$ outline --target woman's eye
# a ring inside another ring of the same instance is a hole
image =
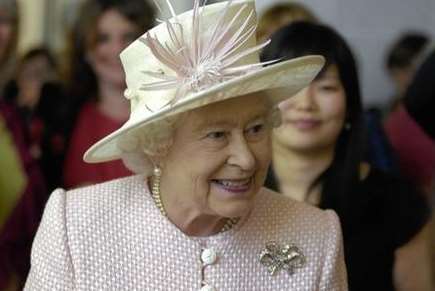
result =
[[[334,92],[338,90],[338,86],[334,85],[320,85],[318,88],[320,89],[318,90],[330,92]]]
[[[214,131],[216,132],[211,132],[206,135],[207,138],[214,139],[221,139],[225,137],[226,136],[225,132],[221,131]]]
[[[260,133],[264,130],[264,124],[258,124],[253,126],[249,128],[248,128],[246,132],[249,134],[253,134],[254,135]]]
[[[99,34],[97,37],[97,43],[102,44],[108,42],[110,38],[108,34]]]

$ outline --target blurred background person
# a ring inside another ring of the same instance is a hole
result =
[[[68,148],[63,171],[65,187],[69,188],[106,181],[131,174],[120,161],[95,164],[85,164],[82,159],[84,152],[93,144],[104,136],[120,127],[129,118],[129,102],[123,95],[126,86],[124,72],[119,57],[120,52],[134,40],[150,28],[154,20],[154,12],[151,6],[144,0],[133,0],[129,1],[117,0],[106,1],[102,0],[91,0],[85,2],[81,8],[77,24],[73,32],[69,62],[68,85],[67,93],[71,101],[72,114],[70,118],[73,122],[71,126],[72,133],[68,144]]]
[[[28,138],[26,129],[16,108],[0,100],[0,228],[0,290],[22,290],[23,285],[30,267],[30,254],[32,241],[38,227],[42,212],[48,197],[43,177],[38,164],[30,154]]]
[[[435,104],[435,82],[432,74],[435,70],[435,51],[432,47],[432,49],[417,71],[404,97],[403,103],[410,116],[411,116],[425,133],[433,140],[435,139],[435,116],[434,112]]]
[[[394,92],[391,98],[391,103],[388,109],[389,112],[394,111],[403,97],[409,85],[412,80],[416,70],[424,57],[424,53],[429,44],[430,40],[429,37],[422,33],[418,32],[411,32],[407,33],[404,33],[393,43],[386,56],[386,66],[388,74],[394,85]]]
[[[435,142],[435,116],[433,112],[435,105],[435,83],[433,79],[433,73],[435,69],[435,51],[433,47],[429,54],[419,68],[405,95],[403,100],[404,110],[412,121],[408,122],[415,122],[418,127],[423,131],[427,138],[430,138],[433,143]],[[433,280],[435,285],[435,218],[433,215],[432,220],[432,238],[431,243]],[[432,182],[427,188],[427,192],[432,202],[433,207],[435,207],[435,173],[434,164],[432,164]],[[413,143],[413,139],[407,138],[409,139],[402,139],[401,143],[404,148],[407,143]],[[432,159],[434,156],[432,153]]]
[[[273,134],[273,165],[266,185],[296,199],[307,202],[322,208],[335,210],[340,218],[343,230],[345,253],[350,290],[431,290],[428,242],[428,222],[430,210],[422,195],[409,184],[377,169],[364,162],[364,124],[360,92],[356,63],[350,50],[343,38],[330,28],[320,25],[300,22],[294,23],[279,30],[273,35],[271,44],[263,50],[262,61],[277,59],[284,60],[311,54],[320,54],[326,58],[326,66],[310,86],[280,105],[283,115],[283,124]]]
[[[433,79],[428,68],[435,68],[431,63],[431,57],[421,66],[422,61],[426,59],[431,48],[428,43],[428,38],[422,35],[414,34],[416,35],[407,35],[402,38],[395,47],[390,55],[388,63],[394,68],[397,82],[401,87],[400,91],[401,97],[397,102],[396,107],[386,118],[385,123],[385,129],[396,155],[397,155],[400,172],[420,187],[422,191],[430,195],[434,186],[435,172],[435,141],[430,135],[433,130],[435,122],[433,118],[435,111],[433,104],[434,93]],[[413,81],[415,73],[420,66],[422,67],[418,77]],[[406,104],[403,103],[404,94],[406,97]],[[420,123],[425,124],[425,128],[420,127]],[[432,130],[427,126],[431,124]]]
[[[18,9],[17,4],[15,0],[0,0],[0,93],[2,92],[5,85],[10,79],[12,77],[15,66],[16,55],[16,51],[18,36],[18,29],[19,31],[18,22]],[[0,94],[0,98],[2,98],[2,94]]]
[[[309,8],[304,5],[300,3],[294,2],[288,2],[286,3],[279,3],[272,6],[266,9],[261,15],[259,19],[257,34],[257,39],[261,42],[266,40],[271,37],[274,32],[280,28],[292,22],[298,21],[319,22],[317,16]]]
[[[0,0],[0,158],[0,267],[0,290],[21,290],[28,271],[30,267],[29,259],[32,240],[38,226],[40,217],[35,213],[41,213],[46,201],[46,190],[43,177],[37,164],[30,154],[27,132],[17,108],[11,104],[7,104],[4,99],[4,86],[13,76],[16,66],[16,51],[18,36],[18,10],[17,3],[13,0]]]
[[[32,49],[23,56],[18,63],[16,78],[5,87],[4,100],[13,105],[19,109],[21,119],[24,121],[29,137],[29,146],[32,157],[38,161],[43,172],[45,181],[50,192],[56,188],[62,186],[62,178],[61,173],[65,151],[66,144],[65,130],[64,125],[66,121],[65,116],[67,110],[63,87],[59,79],[57,62],[53,54],[47,48],[41,47]]]

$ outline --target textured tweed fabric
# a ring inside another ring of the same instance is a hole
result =
[[[24,290],[201,290],[201,255],[203,249],[213,249],[217,257],[215,262],[204,269],[204,279],[208,286],[202,290],[296,290],[300,291],[317,290],[347,290],[346,276],[339,223],[333,211],[323,211],[289,199],[264,188],[257,195],[255,206],[250,214],[229,231],[205,238],[194,238],[186,236],[164,217],[155,206],[143,177],[134,176],[72,191],[56,190],[52,195],[46,207],[43,219],[33,245],[31,268]],[[282,244],[296,244],[306,257],[306,264],[292,275],[282,270],[271,277],[266,267],[259,263],[260,253],[270,240]]]

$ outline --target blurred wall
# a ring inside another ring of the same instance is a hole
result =
[[[18,0],[20,11],[20,34],[19,45],[18,49],[20,53],[23,53],[28,50],[28,49],[41,44],[43,42],[44,32],[45,3],[46,0]]]

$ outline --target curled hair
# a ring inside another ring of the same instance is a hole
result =
[[[132,130],[119,139],[117,146],[122,152],[121,157],[124,164],[127,168],[135,173],[150,176],[154,168],[155,160],[166,156],[172,145],[175,132],[181,122],[180,121],[185,118],[186,113],[181,113],[147,125],[147,126]]]

